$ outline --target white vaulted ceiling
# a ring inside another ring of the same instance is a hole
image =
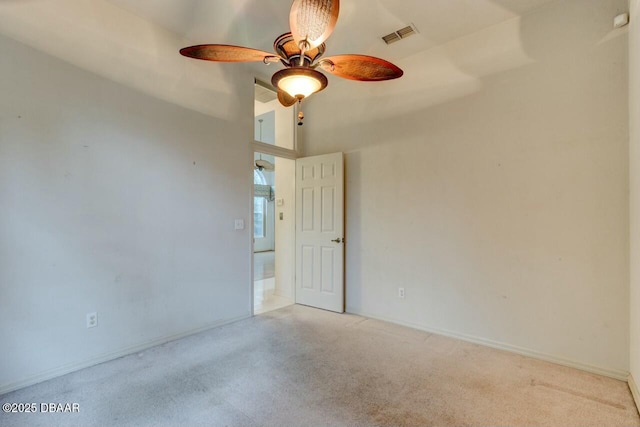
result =
[[[289,30],[288,17],[291,0],[0,0],[0,33],[86,69],[158,97],[202,112],[220,117],[227,115],[229,107],[220,102],[221,97],[233,100],[232,75],[241,67],[266,80],[278,69],[278,65],[251,64],[248,68],[241,64],[214,64],[182,58],[177,49],[190,44],[210,43],[233,44],[271,51],[274,39]],[[465,84],[476,76],[468,77],[468,68],[462,74],[457,63],[468,54],[456,46],[456,41],[506,21],[511,21],[552,0],[342,0],[339,19],[334,32],[327,42],[327,56],[345,53],[373,55],[392,61],[405,71],[404,83],[376,84],[385,96],[395,92],[401,94],[425,83],[426,78],[433,85],[439,85],[438,79],[446,79],[440,86],[450,86],[452,77],[463,74]],[[420,33],[387,47],[380,37],[413,23]],[[370,86],[359,86],[330,76],[331,85],[355,88],[354,96],[367,96]],[[510,33],[510,45],[499,49],[511,52],[518,49],[517,22]],[[524,61],[510,54],[508,64]],[[451,49],[437,48],[451,44]],[[484,62],[482,72],[489,72]]]
[[[523,14],[551,0],[414,0],[410,1],[386,0],[342,0],[337,28],[327,42],[327,55],[346,53],[358,53],[379,56],[395,61],[442,44]],[[291,1],[285,0],[108,0],[146,19],[157,23],[197,43],[218,43],[244,45],[271,52],[274,38],[288,31],[288,14]],[[391,46],[386,46],[380,37],[413,23],[420,33]]]

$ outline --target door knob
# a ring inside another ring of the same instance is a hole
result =
[[[340,243],[344,241],[340,238],[338,238],[331,241],[333,242]]]

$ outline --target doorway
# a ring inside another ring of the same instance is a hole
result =
[[[295,161],[255,152],[253,216],[254,254],[254,314],[260,314],[294,304],[294,246],[295,186],[294,181]]]
[[[253,216],[252,220],[254,237],[253,256],[253,314],[259,314],[297,303],[342,313],[345,308],[344,273],[344,164],[342,152],[300,159],[297,151],[295,109],[283,107],[279,102],[275,91],[270,85],[256,81],[255,87],[253,160],[254,172]]]
[[[295,268],[295,159],[295,123],[292,109],[283,107],[277,99],[277,94],[270,85],[256,81],[255,90],[254,119],[254,144],[253,165],[254,169],[253,220],[253,314],[260,314],[294,304],[295,296],[294,276]]]

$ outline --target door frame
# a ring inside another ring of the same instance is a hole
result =
[[[251,181],[253,184],[253,170],[255,162],[254,155],[256,152],[295,161],[297,159],[301,157],[296,150],[288,149],[257,141],[253,141],[252,146],[250,162],[251,167],[250,171]],[[255,248],[253,234],[254,227],[253,202],[255,194],[255,187],[252,186],[251,195],[250,225],[251,247],[251,295],[250,299],[251,307],[251,317],[255,316],[255,289],[254,252]],[[293,263],[294,272],[293,270],[294,285],[292,291],[292,297],[295,303],[295,255]],[[297,148],[297,132],[294,132],[295,137],[293,146]],[[295,241],[291,242],[295,250]],[[295,230],[295,215],[293,221]],[[274,217],[274,223],[278,220]],[[294,233],[295,240],[295,232]]]

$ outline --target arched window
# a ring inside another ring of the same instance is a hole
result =
[[[263,172],[258,169],[254,169],[254,185],[267,185],[266,179],[263,173]]]

